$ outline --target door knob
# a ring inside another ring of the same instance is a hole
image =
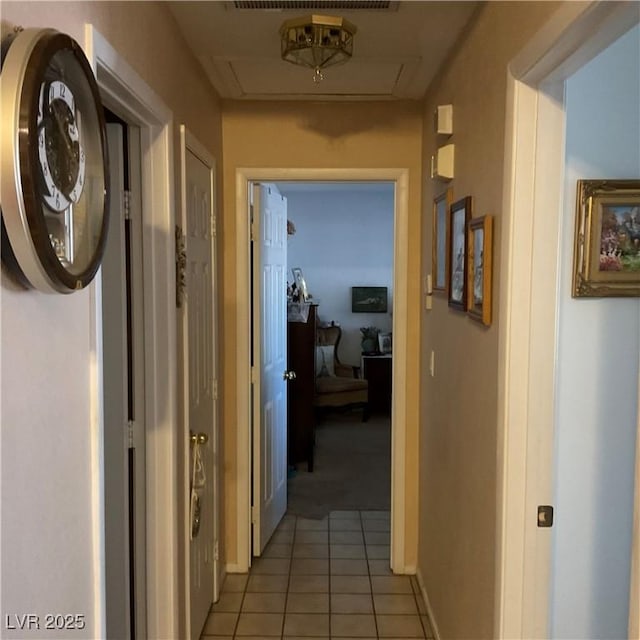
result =
[[[296,379],[296,375],[295,371],[290,371],[288,370],[283,373],[283,380],[287,380],[290,381]]]
[[[197,433],[190,432],[190,438],[191,444],[195,445],[197,443],[202,445],[206,445],[208,441],[208,435],[205,433]]]

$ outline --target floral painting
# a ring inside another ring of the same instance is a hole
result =
[[[640,296],[640,180],[578,180],[577,194],[573,286],[572,292],[575,297],[621,296]]]
[[[619,205],[603,206],[601,233],[599,267],[600,271],[630,271],[640,272],[640,206],[626,205]]]

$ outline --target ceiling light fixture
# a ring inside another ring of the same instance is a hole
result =
[[[353,49],[353,37],[357,30],[353,24],[342,18],[329,16],[313,15],[300,18],[285,21],[280,28],[281,42],[281,56],[284,61],[314,69],[313,82],[320,82],[324,77],[322,71],[327,67],[347,62],[352,57]]]

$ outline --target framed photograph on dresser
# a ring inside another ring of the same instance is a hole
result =
[[[305,302],[309,300],[309,296],[305,279],[303,275],[302,269],[299,267],[293,267],[292,272],[295,284],[298,291],[300,295],[300,301]]]
[[[390,354],[392,351],[392,333],[382,333],[382,332],[378,334],[378,342],[379,350],[381,354]]]

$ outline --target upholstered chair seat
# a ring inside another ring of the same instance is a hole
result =
[[[368,420],[368,381],[359,377],[360,367],[343,364],[340,360],[338,354],[338,347],[341,336],[341,328],[333,322],[330,326],[317,328],[316,346],[316,384],[314,406],[319,409],[334,408],[348,408],[352,406],[361,407],[363,411],[363,421]]]

